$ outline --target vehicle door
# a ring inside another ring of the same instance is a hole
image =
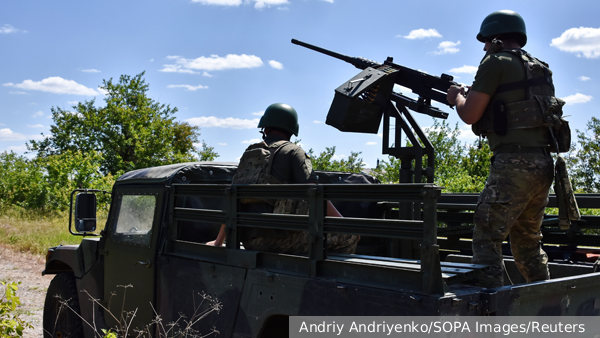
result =
[[[164,193],[164,188],[160,187],[153,188],[146,186],[136,187],[118,187],[115,191],[111,213],[108,224],[108,236],[103,254],[105,270],[104,283],[104,297],[105,305],[110,313],[104,312],[104,319],[111,328],[116,325],[122,327],[129,326],[130,330],[137,328],[141,329],[152,322],[154,315],[156,279],[156,266],[157,244],[162,216]]]

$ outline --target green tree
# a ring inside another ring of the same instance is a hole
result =
[[[143,72],[135,76],[122,75],[117,83],[113,79],[105,80],[100,88],[106,92],[104,107],[95,107],[95,100],[86,101],[73,106],[73,111],[65,110],[59,107],[52,107],[53,124],[50,131],[51,135],[40,141],[29,141],[28,150],[37,152],[39,158],[54,155],[63,154],[68,151],[87,153],[93,151],[100,152],[103,158],[101,172],[116,175],[121,171],[187,161],[199,160],[207,149],[198,151],[193,144],[198,142],[199,128],[184,122],[174,121],[177,108],[157,102],[146,96],[149,88],[143,77],[145,73]],[[208,159],[219,156],[210,148]]]
[[[42,208],[46,203],[48,191],[48,183],[42,166],[30,160],[11,151],[0,153],[0,206],[7,206],[14,205],[25,208]]]
[[[336,150],[336,146],[331,147],[326,147],[326,150],[322,152],[316,157],[312,148],[308,152],[308,154],[311,159],[313,169],[317,170],[321,170],[345,172],[360,172],[364,166],[363,159],[358,157],[362,152],[352,152],[348,159],[333,160]]]
[[[220,156],[214,151],[214,147],[210,146],[203,140],[202,143],[202,149],[198,150],[198,158],[196,158],[200,161],[213,161]]]
[[[105,175],[100,172],[100,167],[103,162],[103,158],[99,152],[91,151],[87,153],[68,151],[61,154],[51,155],[40,158],[31,159],[8,152],[0,153],[0,206],[16,206],[28,209],[36,209],[48,211],[53,210],[68,210],[71,190],[79,188],[86,188],[110,191],[116,179],[111,173]],[[99,194],[99,207],[107,210],[110,202],[109,195]]]
[[[101,153],[95,151],[91,151],[86,153],[70,151],[69,150],[63,153],[40,158],[34,160],[37,164],[45,169],[45,178],[48,183],[46,196],[47,196],[44,208],[54,210],[67,210],[69,207],[71,192],[75,189],[97,189],[107,191],[111,191],[113,185],[117,178],[110,173],[105,175],[99,170],[104,160]],[[110,195],[104,194],[98,194],[98,202],[99,208],[108,211],[110,200]]]
[[[569,164],[569,171],[574,188],[579,191],[589,193],[595,193],[600,192],[600,119],[593,117],[587,124],[587,130],[584,132],[577,130],[577,138],[579,142],[579,147],[573,150],[566,156]]]
[[[380,182],[385,183],[399,183],[399,172],[401,163],[400,160],[392,156],[388,156],[388,161],[384,160],[378,161],[377,167],[373,169],[372,173]]]

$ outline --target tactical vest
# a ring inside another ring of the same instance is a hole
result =
[[[492,131],[501,136],[505,136],[508,130],[533,128],[541,126],[548,126],[553,140],[550,147],[552,152],[566,152],[570,149],[571,137],[570,128],[567,121],[563,118],[562,106],[566,103],[555,96],[555,90],[552,79],[552,73],[547,64],[524,51],[519,49],[503,51],[513,54],[523,61],[526,76],[525,80],[499,85],[495,94],[503,92],[524,88],[526,89],[526,100],[506,104],[500,100],[495,100],[489,104],[480,120],[473,125],[472,129],[475,134],[481,136],[486,136]]]
[[[281,140],[268,145],[264,141],[249,146],[241,157],[237,172],[233,178],[232,184],[281,184],[290,183],[281,180],[271,174],[271,171],[274,159],[277,153],[286,146],[292,145],[290,141]],[[241,199],[241,203],[256,203],[265,202],[274,207],[274,213],[281,214],[308,214],[308,205],[307,201],[292,199]]]

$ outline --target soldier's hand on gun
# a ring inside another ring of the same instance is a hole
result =
[[[448,103],[452,105],[456,105],[456,101],[457,97],[459,94],[466,98],[467,94],[467,93],[470,88],[470,86],[460,86],[452,85],[448,90],[447,95],[447,99]]]

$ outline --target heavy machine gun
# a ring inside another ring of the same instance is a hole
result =
[[[383,64],[360,57],[353,57],[335,52],[294,39],[291,39],[292,43],[302,46],[347,62],[364,71],[346,82],[336,89],[336,96],[328,115],[331,125],[342,131],[348,131],[372,133],[377,133],[372,128],[375,123],[369,123],[366,127],[360,118],[381,116],[381,112],[390,100],[403,105],[414,111],[443,119],[447,118],[448,114],[435,107],[431,106],[431,100],[453,107],[446,101],[446,92],[451,85],[461,85],[453,81],[452,75],[443,74],[439,77],[435,76],[393,63],[393,57],[387,57]],[[419,96],[418,100],[414,100],[404,95],[393,91],[394,84],[409,88]],[[349,109],[345,120],[339,116],[342,111],[335,109],[347,105]],[[360,116],[356,116],[358,111],[362,111]]]
[[[327,116],[326,123],[343,132],[378,133],[382,117],[384,121],[383,132],[383,152],[401,159],[400,183],[422,182],[424,174],[428,183],[433,183],[435,150],[408,110],[410,110],[437,118],[446,119],[449,115],[438,108],[431,105],[432,100],[452,107],[446,99],[446,92],[451,85],[461,85],[454,81],[451,75],[443,74],[439,77],[393,63],[393,57],[388,57],[383,64],[365,58],[348,56],[297,40],[292,38],[293,43],[350,63],[363,71],[347,81],[335,90],[335,96]],[[418,97],[417,101],[393,90],[395,84],[411,89]],[[390,118],[395,118],[396,125],[394,141],[390,144]],[[407,147],[400,147],[403,130],[413,146]],[[427,155],[427,167],[423,170],[423,155]]]

